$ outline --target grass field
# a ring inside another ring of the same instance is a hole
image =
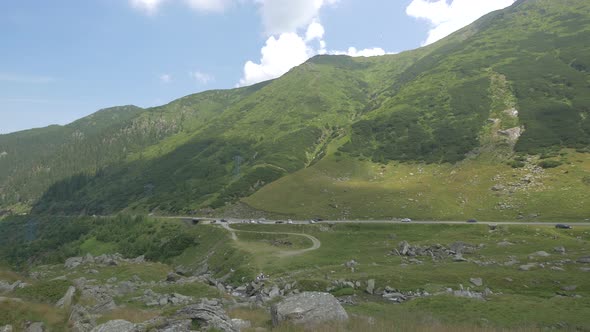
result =
[[[502,165],[493,155],[487,154],[455,164],[421,164],[393,162],[386,164],[381,164],[333,155],[325,158],[313,166],[287,176],[264,187],[256,193],[242,201],[253,208],[279,215],[300,218],[369,219],[410,218],[420,220],[465,220],[471,218],[493,221],[507,221],[523,219],[554,222],[565,221],[571,222],[580,221],[590,217],[590,155],[568,150],[550,159],[565,162],[560,167],[549,169],[542,169],[536,166],[540,161],[539,157],[530,157],[524,168],[513,168],[506,164]]]
[[[363,317],[370,316],[386,322],[407,322],[409,316],[417,324],[449,326],[467,326],[485,328],[521,328],[534,330],[543,326],[558,326],[565,322],[568,327],[590,328],[590,274],[581,270],[585,265],[573,263],[576,259],[590,254],[590,228],[578,227],[573,230],[562,231],[546,226],[503,226],[492,232],[485,225],[471,225],[343,224],[330,226],[320,225],[236,225],[236,229],[283,232],[298,232],[310,234],[321,240],[322,245],[320,249],[295,257],[277,259],[265,249],[263,255],[257,255],[257,246],[250,246],[258,268],[268,274],[275,280],[296,280],[301,289],[324,291],[335,280],[361,281],[362,286],[352,292],[356,305],[345,307],[350,312]],[[423,263],[416,264],[403,257],[388,255],[403,239],[413,245],[449,244],[459,241],[481,246],[474,254],[465,255],[471,262],[456,263],[449,258],[442,261],[434,261],[429,257],[415,257]],[[389,303],[381,298],[364,293],[367,279],[375,279],[377,288],[388,286],[404,291],[425,290],[433,294],[448,288],[459,289],[461,285],[480,292],[489,287],[495,294],[485,301],[441,295],[416,299],[400,305]],[[530,262],[544,263],[545,268],[538,267],[530,271],[520,271],[519,266]],[[353,272],[343,264],[353,259],[360,263]],[[482,278],[484,283],[480,288],[470,284],[470,278]],[[542,258],[528,256],[539,251],[546,251],[551,256]],[[556,254],[552,249],[564,245],[567,254]],[[576,291],[562,291],[563,286],[577,285]],[[503,265],[513,259],[520,262],[509,266]],[[559,266],[566,271],[551,270],[551,266]],[[497,245],[502,242],[513,243],[508,247]],[[557,293],[565,295],[558,298]]]
[[[351,318],[347,324],[318,326],[317,331],[497,331],[501,330],[532,331],[554,328],[590,330],[590,265],[575,263],[578,258],[590,255],[590,227],[576,227],[571,230],[559,230],[549,226],[531,226],[519,225],[501,226],[492,231],[485,225],[400,224],[334,224],[319,223],[314,225],[231,225],[235,229],[250,232],[237,232],[238,241],[232,241],[229,232],[217,226],[199,225],[191,233],[199,236],[199,245],[190,248],[167,264],[159,263],[131,264],[99,268],[91,274],[85,266],[67,271],[60,265],[34,267],[28,272],[38,272],[44,276],[42,280],[29,279],[4,267],[0,271],[0,279],[9,281],[24,280],[32,286],[2,296],[19,298],[23,301],[0,301],[0,323],[18,326],[27,320],[44,322],[54,331],[63,330],[67,323],[67,313],[52,306],[74,279],[82,277],[104,283],[113,276],[118,282],[140,277],[155,292],[163,294],[179,293],[187,296],[217,298],[224,296],[215,288],[204,284],[174,285],[151,284],[165,279],[174,266],[195,267],[207,263],[210,271],[217,277],[228,276],[228,281],[237,286],[252,279],[256,273],[263,272],[270,276],[270,283],[296,282],[296,289],[325,292],[335,280],[359,282],[361,287],[330,289],[335,296],[349,296],[355,304],[344,305]],[[427,246],[437,244],[448,246],[458,240],[478,247],[474,253],[465,254],[466,262],[454,262],[450,257],[435,261],[430,257],[413,257],[419,261],[391,254],[401,241],[407,241],[412,245]],[[140,322],[171,311],[175,308],[150,308],[132,299],[143,294],[143,287],[116,298],[118,308],[99,318],[100,323],[114,318]],[[421,290],[437,295],[414,299],[400,304],[391,303],[380,296],[365,293],[368,279],[375,279],[377,291],[389,286],[403,292]],[[250,320],[254,327],[271,328],[269,312],[262,307],[228,308],[231,316]],[[311,235],[321,241],[320,249],[292,256],[278,256],[284,250],[298,250],[312,246],[305,237],[281,234],[261,234],[255,232],[295,233]],[[485,300],[454,297],[445,292],[446,288],[458,289],[462,286],[481,293],[487,287],[494,293]],[[284,325],[272,331],[303,331],[297,327]],[[520,271],[519,266],[533,262],[539,264],[528,271]],[[358,264],[353,271],[343,264],[354,259]],[[470,283],[470,278],[482,278],[483,286],[477,286]],[[289,248],[271,243],[278,240],[293,244]],[[67,281],[47,281],[65,274]],[[559,245],[565,248],[564,254],[553,251]],[[548,257],[532,255],[539,251],[548,252]]]

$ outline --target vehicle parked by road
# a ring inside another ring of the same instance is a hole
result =
[[[468,218],[467,223],[477,223],[477,220],[475,219],[469,219]]]
[[[560,229],[572,229],[573,227],[569,225],[565,224],[557,224],[556,223],[555,228]]]
[[[412,221],[412,219],[408,218],[403,218],[401,221],[401,222],[406,223],[408,223]]]

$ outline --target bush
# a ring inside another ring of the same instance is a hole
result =
[[[540,162],[537,165],[545,169],[555,168],[561,166],[563,163],[561,161],[553,160],[544,160]]]
[[[518,160],[514,160],[508,163],[512,168],[521,168],[525,166],[526,164],[523,162]]]
[[[47,303],[54,303],[63,297],[67,290],[71,284],[66,280],[54,280],[50,281],[43,281],[33,285],[23,288],[16,289],[14,293],[18,297],[23,298],[29,300],[42,302]]]

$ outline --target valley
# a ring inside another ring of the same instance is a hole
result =
[[[58,330],[73,324],[99,324],[118,319],[128,320],[138,328],[157,322],[173,321],[175,311],[206,298],[216,301],[217,311],[226,312],[229,318],[247,320],[250,325],[244,332],[262,328],[283,331],[298,331],[298,327],[286,325],[273,327],[268,309],[281,297],[302,292],[328,292],[336,297],[350,316],[348,323],[323,325],[317,329],[324,331],[371,329],[386,331],[461,330],[478,331],[501,329],[535,331],[549,328],[588,329],[588,265],[590,226],[575,225],[571,230],[556,229],[553,225],[528,225],[500,224],[495,228],[482,224],[343,223],[293,224],[232,224],[236,239],[221,225],[189,225],[183,222],[162,219],[156,223],[170,223],[200,239],[210,239],[195,245],[190,245],[178,255],[159,262],[104,253],[105,248],[116,250],[113,243],[85,240],[77,253],[81,256],[58,263],[28,268],[24,275],[2,267],[2,321],[21,327],[28,321],[40,321],[50,328]],[[71,285],[75,290],[70,307],[89,316],[79,321],[61,308],[54,306]],[[298,234],[317,239],[321,246]]]

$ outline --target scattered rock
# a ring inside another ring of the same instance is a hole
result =
[[[561,289],[564,291],[575,291],[577,289],[577,285],[570,285],[568,286],[563,286]]]
[[[412,246],[406,241],[399,242],[398,248],[393,250],[390,254],[403,256],[414,257],[422,256],[423,257],[430,257],[434,260],[441,260],[450,257],[465,254],[473,254],[477,249],[477,247],[473,245],[459,241],[452,244],[448,247],[438,244],[427,246]]]
[[[72,311],[69,318],[69,322],[72,327],[70,331],[77,332],[89,332],[96,326],[96,322],[93,317],[86,308],[80,305],[75,305],[72,307]]]
[[[271,313],[273,325],[276,326],[285,321],[291,322],[291,323],[304,325],[309,327],[321,323],[337,321],[344,321],[348,320],[348,315],[336,298],[330,294],[317,292],[306,292],[289,297],[275,305],[271,308]]]
[[[496,244],[501,247],[505,247],[515,245],[512,243],[507,241],[503,241]]]
[[[559,247],[555,247],[553,251],[560,254],[565,254],[566,252],[566,250],[564,246],[557,246]]]
[[[590,256],[584,256],[586,257],[582,257],[577,260],[577,263],[588,264],[590,264]]]
[[[374,279],[370,279],[367,281],[367,285],[366,292],[370,294],[374,294],[375,286],[375,281]]]
[[[3,326],[0,326],[0,332],[13,332],[13,326],[11,325],[7,325]]]
[[[64,267],[67,269],[72,269],[82,265],[83,261],[83,258],[81,257],[72,257],[65,260]]]
[[[91,332],[133,332],[137,326],[135,324],[125,320],[111,320],[92,329]]]
[[[358,261],[357,263],[355,259],[351,260],[345,263],[345,267],[350,268],[354,268],[358,265]]]
[[[465,262],[468,260],[466,259],[465,259],[461,253],[457,253],[453,258],[453,261],[456,262]]]
[[[61,308],[68,308],[70,307],[72,303],[73,297],[76,291],[76,287],[70,286],[63,297],[56,303],[56,307]]]
[[[549,257],[550,255],[550,254],[544,251],[539,251],[534,253],[530,255],[529,254],[529,259],[534,259],[536,257]]]
[[[493,191],[503,191],[505,188],[506,187],[500,184],[497,184],[495,185],[490,189]]]
[[[497,133],[503,136],[506,136],[509,141],[512,142],[516,142],[521,135],[523,130],[519,127],[515,127],[509,129],[497,131],[499,132]]]
[[[187,319],[198,322],[201,329],[205,331],[215,329],[227,332],[238,332],[239,330],[235,328],[227,314],[219,302],[217,301],[202,300],[202,302],[198,304],[194,304],[183,308],[177,311],[173,318],[182,320]]]
[[[231,319],[232,323],[236,330],[240,331],[251,328],[251,324],[250,321],[239,319],[235,318],[237,319]]]
[[[537,264],[535,263],[528,263],[530,264],[521,265],[519,268],[519,270],[524,271],[528,271],[532,269],[533,268],[537,267]]]
[[[482,278],[470,278],[470,281],[473,285],[478,286],[478,287],[483,285],[483,281]]]
[[[45,330],[45,328],[44,323],[40,322],[33,322],[32,324],[31,322],[25,330],[25,332],[44,332]]]
[[[167,283],[168,282],[175,282],[181,279],[182,277],[180,275],[173,272],[169,272],[166,278]]]

